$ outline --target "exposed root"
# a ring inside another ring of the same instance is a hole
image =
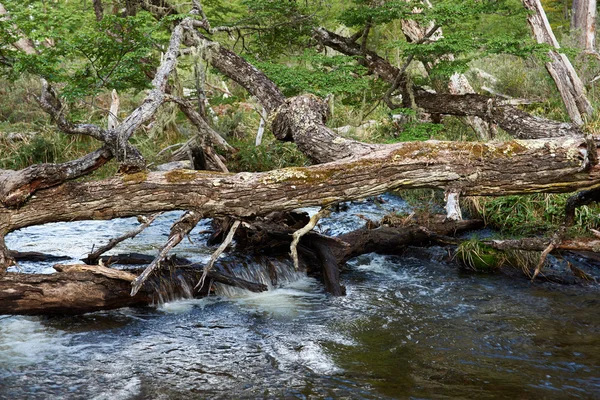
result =
[[[226,249],[231,243],[233,239],[235,233],[241,222],[237,219],[232,225],[226,238],[212,255],[209,261],[205,267],[203,274],[201,278],[195,287],[195,289],[203,286],[205,279],[212,268],[214,264],[217,259]]]
[[[299,242],[302,237],[313,229],[321,218],[325,217],[329,215],[331,211],[329,208],[322,208],[320,211],[311,217],[307,225],[293,233],[293,238],[292,242],[290,246],[290,254],[292,258],[294,265],[295,270],[298,271],[299,267],[299,263],[297,247]]]
[[[170,236],[166,243],[152,262],[132,283],[131,296],[135,296],[143,284],[154,270],[160,268],[162,260],[163,260],[171,249],[178,245],[189,232],[195,227],[202,217],[202,215],[193,211],[188,211],[172,226]]]
[[[85,263],[90,265],[97,264],[99,259],[101,255],[112,249],[120,243],[128,239],[133,238],[136,236],[152,224],[152,223],[161,213],[156,213],[149,217],[143,216],[138,216],[138,220],[142,223],[139,227],[131,231],[130,231],[119,237],[111,239],[107,244],[88,254],[87,258],[83,259]]]

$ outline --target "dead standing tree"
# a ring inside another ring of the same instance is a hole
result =
[[[578,38],[578,43],[581,48],[584,49],[585,53],[594,55],[599,58],[596,48],[596,36],[597,2],[596,0],[573,0],[571,20],[571,30],[575,32]]]
[[[586,95],[584,86],[568,58],[565,54],[559,52],[560,46],[554,34],[547,18],[540,0],[523,0],[523,6],[532,13],[528,15],[528,20],[536,40],[539,43],[547,44],[554,48],[547,53],[550,61],[546,63],[546,67],[553,79],[561,95],[564,104],[572,121],[578,125],[583,125],[586,118],[592,115],[593,109]]]
[[[545,192],[566,192],[600,186],[600,172],[595,156],[598,142],[580,136],[539,140],[518,140],[502,143],[414,142],[389,145],[377,145],[341,138],[326,126],[327,108],[325,102],[310,94],[286,99],[277,86],[259,70],[233,52],[202,34],[199,29],[207,29],[207,21],[185,18],[173,30],[169,49],[153,81],[154,88],[143,103],[115,129],[107,131],[92,125],[74,125],[62,115],[58,95],[45,85],[39,102],[54,118],[61,129],[69,134],[87,134],[105,143],[102,148],[78,160],[62,164],[40,164],[18,171],[2,171],[0,205],[0,270],[5,271],[12,261],[3,240],[5,234],[24,227],[52,222],[126,217],[155,212],[184,209],[206,217],[232,216],[239,219],[250,219],[276,211],[287,211],[306,206],[325,206],[339,202],[358,199],[396,189],[433,188],[466,195],[497,195]],[[303,152],[320,165],[301,168],[289,168],[263,173],[207,173],[195,171],[146,172],[140,154],[127,142],[135,130],[154,113],[169,96],[165,94],[167,79],[182,52],[178,50],[182,43],[190,47],[199,46],[208,63],[252,93],[270,114],[271,129],[280,140],[294,141]],[[113,157],[120,161],[124,175],[93,182],[66,182],[91,172]],[[0,297],[27,291],[14,292],[15,276],[9,273],[2,280],[14,282],[3,288]],[[109,308],[115,305],[99,303],[95,309]]]

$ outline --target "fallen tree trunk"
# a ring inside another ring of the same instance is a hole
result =
[[[306,206],[318,206],[367,197],[395,189],[426,188],[451,189],[464,195],[492,195],[523,194],[540,192],[553,193],[568,192],[600,185],[600,167],[589,165],[585,139],[566,138],[552,141],[538,140],[491,143],[426,141],[402,143],[384,146],[381,150],[361,158],[349,159],[308,167],[289,168],[263,173],[249,173],[229,174],[182,170],[149,173],[145,172],[92,182],[71,182],[39,192],[18,209],[0,208],[0,232],[8,232],[28,226],[60,221],[125,217],[154,212],[181,209],[196,210],[206,217],[233,215],[242,217],[266,214],[273,211],[284,211]]]

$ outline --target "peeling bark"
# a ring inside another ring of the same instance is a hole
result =
[[[596,53],[596,47],[595,43],[596,39],[597,0],[573,0],[572,9],[571,30],[577,34],[579,46],[589,53]]]
[[[528,16],[528,21],[532,29],[535,38],[538,43],[544,43],[556,48],[547,54],[552,61],[546,63],[546,67],[555,82],[572,121],[577,125],[583,125],[585,118],[591,116],[593,112],[593,108],[587,98],[584,87],[580,79],[568,58],[564,54],[559,52],[560,46],[551,28],[540,0],[522,0],[525,8],[531,12]]]

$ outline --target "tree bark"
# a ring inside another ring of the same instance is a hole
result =
[[[577,36],[579,46],[584,49],[588,53],[596,53],[596,47],[595,43],[596,37],[597,0],[573,0],[572,9],[571,30],[574,31]]]
[[[559,52],[560,46],[551,28],[541,3],[540,0],[522,0],[526,9],[531,12],[528,16],[528,21],[532,29],[535,38],[537,42],[547,44],[555,48],[547,54],[551,61],[546,63],[546,67],[553,79],[560,93],[571,120],[578,125],[583,125],[586,118],[592,115],[593,109],[587,98],[584,87],[580,79],[568,58],[564,54]]]
[[[545,192],[568,192],[600,185],[600,167],[589,165],[587,157],[587,141],[583,139],[565,138],[551,141],[540,140],[488,143],[427,141],[402,143],[382,146],[380,150],[359,158],[352,158],[310,167],[289,168],[263,173],[226,174],[179,170],[162,173],[140,173],[91,182],[72,182],[40,191],[16,210],[0,206],[0,231],[8,232],[28,226],[52,222],[91,219],[110,219],[168,210],[185,209],[198,211],[206,217],[231,215],[243,217],[266,214],[273,211],[284,211],[306,206],[319,206],[376,195],[394,189],[429,188],[446,189],[464,195],[500,195]]]
[[[15,260],[6,246],[5,241],[4,233],[0,230],[0,279],[4,275],[8,267],[15,264]]]
[[[97,23],[103,20],[104,15],[104,11],[103,7],[102,0],[93,0],[93,6],[96,19]]]

